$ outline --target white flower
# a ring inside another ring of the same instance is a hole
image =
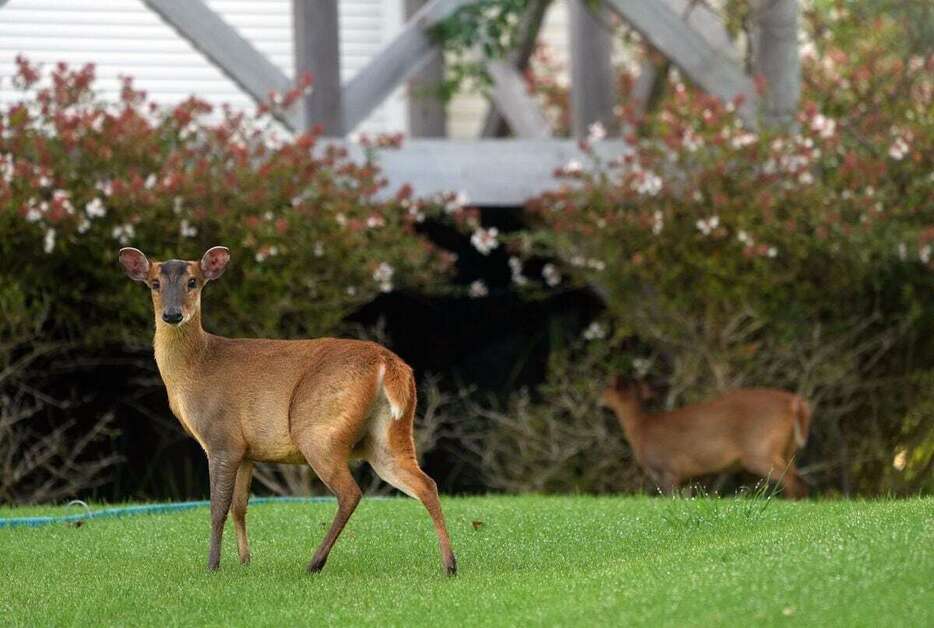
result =
[[[495,226],[488,229],[484,229],[478,226],[471,237],[471,243],[481,254],[488,255],[491,251],[499,246],[498,237],[498,230]]]
[[[43,246],[45,253],[49,254],[54,250],[56,237],[56,230],[51,228],[46,231],[44,238],[44,244]]]
[[[579,173],[583,170],[580,162],[576,160],[572,159],[564,166],[563,171],[566,174],[574,174]]]
[[[776,248],[777,247],[772,246],[767,249],[767,255],[769,258],[773,258],[777,257],[778,252]]]
[[[899,258],[903,261],[907,259],[907,246],[903,241],[898,244],[897,250]]]
[[[28,208],[25,216],[26,222],[34,223],[39,221],[42,217],[44,212],[47,210],[48,204],[44,202],[37,206],[35,198],[30,198],[28,202]]]
[[[366,222],[366,226],[372,229],[381,227],[385,225],[385,221],[382,216],[376,215],[378,214],[373,214],[368,217]]]
[[[590,125],[588,129],[588,141],[592,143],[601,141],[606,138],[607,134],[605,128],[601,122],[597,121]]]
[[[85,211],[88,217],[91,218],[102,217],[106,215],[107,211],[99,197],[96,197],[85,205]]]
[[[655,196],[662,190],[662,182],[661,178],[649,170],[641,171],[641,176],[636,179],[632,185],[632,189],[641,195]]]
[[[903,137],[899,136],[889,149],[889,156],[895,160],[899,160],[903,159],[910,149],[908,144]]]
[[[602,339],[606,337],[606,329],[598,322],[594,321],[587,327],[583,333],[583,337],[589,341]]]
[[[148,191],[154,188],[158,180],[155,174],[150,174],[144,182],[144,186]]]
[[[470,297],[475,298],[479,298],[488,296],[488,289],[486,285],[483,280],[476,280],[470,284],[469,289],[469,293]]]
[[[445,212],[449,214],[454,213],[464,208],[469,202],[469,197],[465,192],[461,191],[456,194],[454,198],[447,201],[444,206]]]
[[[701,219],[696,222],[697,229],[704,235],[708,235],[714,231],[719,225],[719,217],[715,215],[705,219]]]
[[[508,264],[510,268],[512,281],[517,285],[527,285],[527,278],[522,273],[522,261],[515,257],[509,257]]]
[[[180,235],[183,237],[193,238],[193,237],[197,236],[198,231],[196,227],[190,224],[187,219],[182,219],[180,226]]]
[[[559,284],[562,278],[560,273],[556,267],[550,263],[544,265],[542,271],[542,275],[547,285],[553,287]]]
[[[323,257],[324,253],[324,246],[322,242],[316,241],[313,247],[313,255],[318,258]]]
[[[394,273],[394,268],[389,264],[385,262],[381,262],[372,275],[374,281],[380,284],[380,290],[383,292],[391,292],[393,288],[392,280]]]
[[[653,234],[657,235],[661,233],[664,227],[664,218],[663,213],[659,210],[655,210],[653,217],[653,221],[652,230]]]
[[[739,230],[737,233],[737,240],[742,243],[748,245],[752,245],[753,241],[752,237],[744,230]]]
[[[413,218],[416,223],[423,223],[426,217],[424,213],[420,210],[416,204],[409,204],[407,209],[409,214]]]
[[[113,227],[112,237],[117,240],[122,244],[128,244],[135,235],[134,225],[127,223]]]
[[[834,119],[828,118],[821,114],[817,114],[811,122],[811,129],[819,134],[822,138],[827,139],[831,138],[835,132],[836,123]]]
[[[652,361],[648,359],[642,358],[634,358],[632,361],[633,368],[639,377],[644,377],[650,370],[652,365]]]
[[[810,171],[805,170],[799,175],[798,179],[800,183],[804,185],[808,185],[814,182],[814,178]]]
[[[90,228],[91,224],[88,219],[83,216],[79,218],[79,222],[77,226],[77,230],[79,234],[83,234],[87,232]]]
[[[49,187],[53,184],[50,178],[44,175],[42,175],[39,179],[39,186],[42,187]]]
[[[351,133],[348,137],[349,142],[353,144],[359,144],[361,140],[361,134],[358,132],[353,132],[355,133]]]
[[[931,259],[932,248],[929,243],[919,250],[919,259],[922,263],[927,264]]]
[[[108,180],[100,180],[95,184],[95,188],[100,192],[106,196],[112,195],[112,183]]]
[[[177,216],[181,213],[183,206],[183,200],[181,196],[176,196],[173,201],[173,211]]]
[[[758,139],[756,134],[750,133],[742,133],[732,138],[731,143],[736,150],[755,143]]]
[[[605,262],[601,260],[597,259],[589,259],[587,263],[588,267],[599,272],[605,270],[606,266]]]
[[[685,132],[682,140],[683,146],[689,152],[694,152],[700,148],[703,142],[701,138],[694,134],[694,133],[689,127]]]

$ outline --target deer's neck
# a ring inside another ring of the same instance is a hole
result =
[[[177,386],[184,386],[186,382],[194,381],[197,376],[197,371],[207,348],[209,337],[202,328],[200,312],[196,312],[189,321],[179,326],[167,325],[157,315],[154,342],[155,358],[162,377],[167,387],[171,389]]]
[[[622,427],[631,447],[635,450],[641,449],[641,443],[642,427],[645,417],[639,404],[637,403],[626,403],[619,401],[614,404],[613,409]]]

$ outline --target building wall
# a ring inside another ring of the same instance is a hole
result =
[[[139,0],[10,0],[0,10],[0,104],[20,98],[19,92],[11,87],[10,77],[15,68],[14,60],[18,53],[50,66],[61,60],[76,66],[93,61],[97,67],[97,87],[103,99],[117,98],[121,76],[134,76],[138,88],[145,89],[156,101],[167,104],[177,103],[194,94],[216,105],[226,102],[237,108],[253,108],[253,102],[231,81]],[[208,4],[289,76],[294,76],[291,0],[207,0]],[[397,33],[402,21],[401,0],[340,0],[341,56],[343,79],[347,80],[364,65]],[[399,130],[405,126],[404,102],[400,91],[362,124],[363,130]]]
[[[254,103],[229,79],[139,0],[11,0],[0,8],[0,104],[21,98],[10,82],[18,53],[49,67],[60,60],[76,66],[93,61],[97,67],[97,88],[102,99],[117,99],[121,76],[133,76],[138,88],[146,90],[156,102],[172,105],[194,94],[216,105],[228,103],[237,108],[252,109]],[[347,81],[397,34],[403,22],[403,0],[339,0],[340,13],[342,78]],[[290,77],[294,74],[291,0],[205,0],[208,4]],[[487,109],[487,100],[480,94],[459,94],[449,105],[448,133],[455,138],[476,138]],[[400,88],[356,130],[366,132],[406,132],[407,125],[404,89]],[[567,68],[567,12],[565,0],[554,1],[546,16],[541,37],[563,67]]]

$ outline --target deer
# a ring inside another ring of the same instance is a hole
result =
[[[602,392],[600,405],[610,408],[618,419],[638,463],[662,492],[673,493],[687,480],[699,476],[742,468],[765,479],[777,479],[785,495],[793,499],[805,498],[807,490],[793,462],[795,452],[806,444],[811,418],[811,407],[801,396],[784,390],[760,388],[736,389],[702,403],[685,406],[672,411],[650,414],[643,411],[641,403],[651,397],[651,390],[642,382],[626,382],[617,375]]]
[[[246,529],[246,515],[254,463],[308,464],[337,500],[337,510],[331,525],[307,566],[308,573],[321,572],[332,548],[361,499],[361,491],[349,468],[350,460],[365,460],[384,481],[424,504],[436,530],[444,569],[448,575],[456,575],[457,565],[443,515],[436,484],[418,465],[412,433],[416,403],[416,386],[412,368],[387,348],[373,342],[332,338],[293,340],[228,338],[208,333],[202,327],[201,297],[204,286],[222,276],[230,260],[230,249],[218,245],[207,250],[199,261],[150,259],[135,247],[121,248],[118,257],[126,275],[150,289],[155,318],[154,357],[168,396],[169,407],[186,432],[196,440],[206,454],[209,469],[211,533],[207,568],[212,571],[219,569],[222,536],[228,512],[232,513],[241,565],[252,560]]]

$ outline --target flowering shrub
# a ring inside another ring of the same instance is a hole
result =
[[[735,113],[739,102],[723,103],[677,81],[660,108],[643,120],[625,119],[629,129],[641,124],[640,135],[628,137],[634,150],[612,161],[571,162],[557,174],[566,183],[528,204],[535,227],[509,244],[526,257],[545,256],[561,260],[561,269],[541,272],[546,285],[589,284],[605,301],[607,318],[584,332],[596,344],[608,343],[654,365],[647,374],[666,390],[665,406],[678,405],[741,385],[780,386],[804,392],[817,406],[814,438],[804,461],[821,459],[829,470],[811,477],[818,485],[851,488],[868,477],[866,459],[892,461],[903,416],[919,393],[909,377],[911,369],[934,368],[929,337],[934,302],[928,289],[934,268],[934,107],[934,55],[897,47],[904,24],[883,14],[854,30],[853,17],[841,9],[833,23],[821,11],[809,15],[814,45],[802,51],[805,88],[796,128],[790,132],[745,130]],[[929,350],[911,365],[898,353],[919,344]],[[931,460],[934,435],[927,431],[919,460]],[[582,145],[586,151],[606,134],[596,125]],[[577,386],[552,377],[550,387]],[[523,263],[516,261],[512,272],[522,277]]]
[[[19,58],[16,84],[25,90],[23,99],[0,113],[0,280],[18,283],[31,298],[48,300],[54,333],[93,339],[140,338],[150,335],[151,306],[138,287],[123,278],[115,259],[119,247],[132,245],[157,258],[176,257],[196,260],[208,245],[229,245],[235,260],[227,277],[209,290],[207,324],[221,333],[270,336],[319,335],[333,331],[346,314],[378,294],[407,285],[424,285],[442,277],[451,260],[417,232],[416,224],[448,202],[412,199],[410,190],[403,188],[394,196],[383,194],[386,183],[372,163],[353,163],[341,148],[319,145],[316,131],[286,138],[277,128],[273,115],[301,95],[302,86],[282,96],[272,96],[255,117],[223,109],[213,120],[210,105],[193,98],[171,109],[160,109],[126,79],[120,103],[104,104],[93,99],[94,67],[72,69],[59,64],[44,83],[37,68]]]

